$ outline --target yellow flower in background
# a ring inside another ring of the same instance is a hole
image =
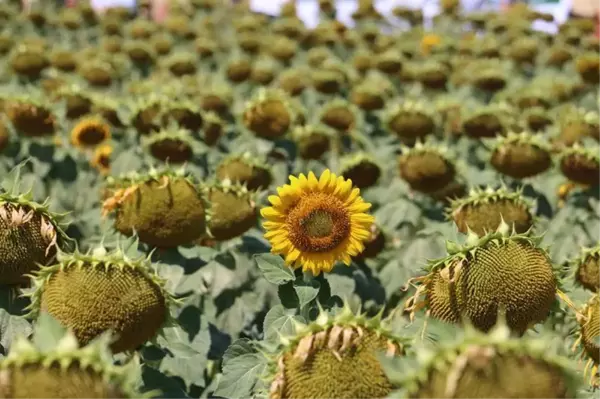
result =
[[[271,252],[283,255],[286,262],[296,268],[302,267],[303,271],[311,270],[314,275],[331,271],[336,261],[340,260],[349,266],[352,257],[360,254],[364,248],[364,242],[370,238],[370,228],[374,221],[374,217],[366,213],[372,205],[364,201],[358,188],[353,188],[352,182],[325,170],[318,180],[312,171],[308,175],[290,176],[290,183],[278,188],[278,195],[268,196],[272,206],[263,208],[260,214],[267,220],[262,224],[266,231],[265,238],[269,240],[272,246]]]
[[[420,44],[422,54],[429,54],[434,47],[438,46],[441,42],[442,40],[440,36],[436,34],[427,34],[423,36],[423,37]]]

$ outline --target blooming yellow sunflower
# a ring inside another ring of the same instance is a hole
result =
[[[90,161],[90,165],[96,169],[101,173],[105,175],[110,172],[110,158],[112,154],[113,150],[112,146],[109,144],[104,144],[97,147],[94,152],[92,159]]]
[[[72,144],[78,147],[93,147],[105,141],[110,138],[110,125],[100,118],[94,117],[85,117],[78,122],[71,131],[71,140]]]
[[[278,194],[269,196],[269,200],[272,206],[263,208],[260,214],[267,220],[262,224],[266,231],[265,236],[270,242],[272,246],[271,252],[284,255],[286,262],[296,268],[302,267],[303,271],[311,270],[314,275],[318,275],[321,271],[330,272],[336,261],[340,260],[349,266],[352,257],[360,254],[364,248],[364,243],[371,235],[370,227],[374,222],[374,217],[366,213],[372,205],[364,201],[360,195],[360,189],[352,187],[352,181],[325,170],[318,180],[312,171],[307,177],[303,174],[289,177],[291,183],[277,188]]]

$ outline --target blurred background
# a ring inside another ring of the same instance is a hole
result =
[[[540,11],[553,14],[556,22],[563,23],[571,12],[579,16],[594,17],[598,15],[600,0],[532,0],[526,1],[504,0],[462,0],[463,9],[470,11],[480,9],[500,9],[516,2],[524,2],[529,4],[534,8]],[[400,5],[423,9],[426,19],[438,13],[439,7],[438,0],[378,0],[375,7],[385,15],[393,8]],[[318,0],[297,0],[299,17],[309,26],[316,26],[318,19]],[[257,11],[273,15],[277,15],[282,4],[289,0],[250,0],[252,7]],[[355,0],[337,0],[338,19],[351,26],[352,21],[350,16],[357,6]],[[135,7],[135,0],[91,0],[98,9],[117,5],[131,7]],[[536,21],[534,28],[552,32],[556,28],[554,24]],[[159,0],[156,2],[165,3],[170,0]]]

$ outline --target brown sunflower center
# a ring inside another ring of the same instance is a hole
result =
[[[96,145],[100,143],[106,139],[107,135],[104,127],[100,125],[91,124],[82,128],[81,129],[78,136],[79,142],[85,145]]]
[[[333,230],[333,219],[331,215],[327,212],[323,210],[316,210],[307,217],[300,222],[304,228],[305,232],[309,237],[316,238],[320,238],[329,236]]]
[[[351,228],[351,222],[345,204],[337,198],[329,194],[319,193],[314,193],[309,195],[302,197],[288,215],[287,222],[289,229],[289,238],[296,248],[304,252],[320,253],[329,251],[335,248],[349,236]]]

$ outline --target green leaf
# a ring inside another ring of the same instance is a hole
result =
[[[66,334],[66,328],[57,320],[49,314],[45,312],[41,312],[37,320],[35,326],[35,332],[33,338],[33,343],[40,351],[45,352],[53,349],[60,340]]]
[[[355,280],[351,277],[344,275],[334,273],[326,274],[326,278],[330,285],[331,289],[331,295],[336,295],[342,298],[348,298],[355,292],[356,284]]]
[[[16,337],[28,337],[32,331],[32,327],[28,321],[22,317],[12,315],[5,310],[0,308],[0,345],[4,348],[8,350]]]
[[[227,349],[224,354],[222,359],[225,364],[234,358],[246,354],[251,354],[255,352],[254,348],[252,344],[252,341],[246,338],[240,338],[231,344]]]
[[[298,297],[299,301],[300,308],[304,308],[308,304],[318,295],[320,286],[319,282],[315,280],[306,281],[298,282],[294,285],[294,289]]]
[[[262,355],[258,354],[243,354],[232,359],[224,364],[223,373],[215,390],[214,395],[230,399],[247,398],[251,397],[254,388],[259,381],[259,379],[265,372],[267,364],[266,358]]]
[[[292,269],[285,265],[284,261],[280,256],[271,254],[259,254],[255,258],[257,265],[267,280],[274,284],[281,285],[286,283],[295,279],[294,273]]]
[[[285,284],[277,286],[277,291],[278,297],[281,303],[285,308],[292,309],[296,309],[299,305],[299,300],[295,290],[294,285],[292,281]]]
[[[180,377],[188,387],[193,384],[199,386],[203,386],[206,382],[202,371],[206,365],[208,354],[210,347],[210,334],[207,328],[202,329],[194,338],[192,342],[188,343],[187,333],[180,328],[170,328],[165,330],[165,338],[159,339],[159,343],[167,348],[171,354],[162,359],[159,370],[168,375]]]
[[[294,322],[306,322],[302,317],[296,315],[296,311],[291,309],[287,309],[280,305],[277,305],[270,309],[265,318],[263,328],[265,340],[270,341],[277,341],[280,335],[283,336],[288,336],[294,334]]]

